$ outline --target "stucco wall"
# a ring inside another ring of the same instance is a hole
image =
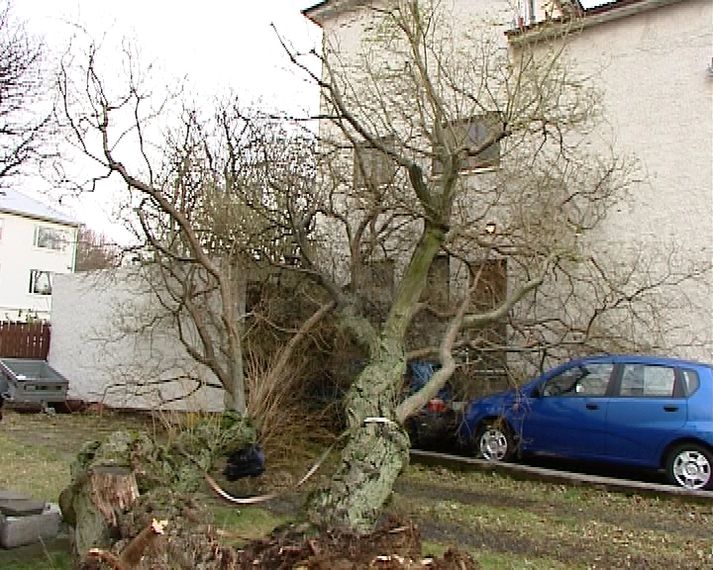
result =
[[[634,157],[638,163],[634,184],[625,203],[611,212],[593,248],[602,248],[626,267],[639,258],[647,261],[641,265],[655,271],[671,271],[681,275],[695,267],[704,268],[713,262],[713,80],[707,69],[711,61],[713,38],[713,3],[707,0],[683,0],[587,28],[570,39],[568,53],[578,70],[590,76],[602,94],[601,104],[604,121],[599,130],[600,144],[612,144],[618,153]],[[685,281],[673,292],[669,309],[667,343],[677,355],[713,361],[713,276],[710,271],[698,279]]]
[[[222,390],[208,387],[201,388],[185,400],[166,402],[192,390],[197,385],[191,378],[197,378],[207,382],[216,382],[210,372],[188,357],[175,332],[163,321],[141,330],[158,312],[153,295],[146,290],[145,283],[134,270],[127,269],[114,272],[94,272],[57,276],[53,292],[51,347],[48,362],[69,380],[69,398],[105,403],[117,407],[218,411],[223,409]]]
[[[48,318],[51,310],[52,295],[42,295],[30,293],[30,270],[48,271],[57,274],[71,273],[74,269],[74,255],[76,244],[76,228],[70,226],[44,221],[40,221],[14,214],[2,213],[0,217],[2,228],[0,240],[0,319],[16,320],[20,311],[20,318],[31,312],[42,318]],[[64,251],[35,247],[35,230],[39,225],[69,232],[70,241]]]

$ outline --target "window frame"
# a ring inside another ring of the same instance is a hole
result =
[[[680,374],[680,391],[683,395],[683,397],[688,398],[697,392],[701,385],[700,375],[697,370],[690,368],[677,368],[677,373]],[[687,382],[685,376],[690,375],[692,381],[691,383]]]
[[[51,296],[52,294],[53,283],[52,282],[53,272],[45,270],[35,269],[31,269],[30,272],[29,289],[29,293],[33,295],[43,296]],[[39,280],[43,275],[47,276],[48,289],[40,291],[37,287]]]
[[[633,398],[651,400],[684,399],[688,399],[699,390],[701,384],[700,375],[694,368],[682,367],[670,364],[663,363],[659,364],[653,363],[647,363],[623,362],[619,364],[616,384],[612,392],[612,397],[619,399],[629,399]],[[673,370],[674,374],[674,382],[672,393],[667,395],[644,394],[622,395],[621,391],[623,380],[624,368],[628,365],[637,365],[641,366],[667,368]],[[693,386],[689,386],[684,377],[684,373],[691,375],[693,382]]]
[[[578,397],[581,398],[598,398],[609,397],[611,389],[617,375],[616,365],[612,362],[584,362],[566,369],[546,380],[539,388],[539,393],[545,398],[561,397],[570,398]],[[608,377],[603,392],[599,393],[583,392],[577,390],[577,386],[581,385],[580,382],[590,374],[582,374],[573,380],[568,390],[563,390],[552,393],[547,391],[555,381],[578,369],[582,371],[588,367],[595,367],[599,368],[608,367]]]
[[[639,398],[650,399],[661,398],[666,399],[676,397],[677,389],[677,370],[675,366],[644,363],[621,363],[620,380],[616,396],[622,398]],[[666,392],[651,392],[654,378],[647,378],[646,370],[648,369],[659,371],[667,371],[667,377],[664,381],[670,383],[670,389]],[[641,393],[622,393],[625,386],[625,381],[628,369],[633,369],[639,367],[642,371],[640,388],[631,387],[627,386],[627,390],[631,391],[635,390],[641,390]]]
[[[33,244],[37,249],[61,252],[66,252],[71,241],[71,234],[67,229],[59,228],[47,225],[37,224],[34,229]],[[62,244],[61,247],[56,247],[52,244],[54,240],[57,240],[57,236],[51,237],[48,245],[45,245],[41,235],[44,232],[50,232],[54,234],[60,234],[64,237],[58,240]]]
[[[464,143],[467,138],[470,143],[469,148],[478,148],[492,133],[493,127],[500,123],[500,113],[493,111],[448,122],[443,127],[447,137],[455,147],[458,142],[458,136]],[[477,154],[464,157],[459,168],[459,172],[485,172],[499,169],[501,162],[501,142],[497,140]],[[435,155],[431,163],[431,171],[433,176],[442,176],[443,168]],[[477,132],[481,129],[487,132],[486,137],[479,137]],[[453,132],[454,130],[462,128],[462,125],[466,127],[464,131]],[[471,135],[473,128],[477,129],[475,136]],[[480,155],[486,155],[485,160],[479,160]],[[494,153],[493,157],[487,156]]]

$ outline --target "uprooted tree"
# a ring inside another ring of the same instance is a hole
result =
[[[132,292],[142,296],[140,314],[118,314],[115,336],[132,335],[151,344],[151,329],[175,331],[176,339],[194,361],[213,373],[209,383],[223,389],[227,431],[209,421],[197,424],[202,432],[197,447],[189,429],[179,446],[161,448],[126,434],[115,434],[110,442],[94,443],[73,467],[73,483],[63,494],[63,511],[72,523],[76,557],[83,560],[90,546],[110,548],[110,536],[133,536],[134,523],[124,526],[124,511],[138,509],[182,512],[184,496],[161,494],[166,487],[189,495],[220,456],[232,453],[257,439],[269,445],[271,436],[305,434],[304,425],[284,425],[292,418],[295,395],[299,394],[300,367],[308,360],[302,355],[292,358],[331,307],[318,295],[287,316],[263,311],[249,319],[247,314],[248,276],[269,281],[272,265],[295,258],[288,224],[273,225],[277,215],[266,213],[285,210],[271,188],[290,186],[292,199],[315,178],[311,137],[281,128],[279,122],[255,119],[230,100],[206,115],[167,96],[155,108],[134,68],[118,93],[102,81],[99,51],[90,46],[86,65],[76,67],[69,52],[59,75],[60,118],[72,143],[95,164],[87,180],[73,180],[74,190],[104,191],[103,182],[108,178],[121,180],[127,189],[137,243],[122,252],[136,262],[116,275],[132,285]],[[171,361],[167,372],[161,362],[152,367],[152,374],[130,378],[131,369],[120,371],[119,380],[134,397],[157,392],[163,403],[187,398],[207,381]],[[185,562],[191,568],[199,559],[180,549],[166,553],[169,568]],[[215,550],[209,536],[202,545],[196,538],[196,556]],[[281,305],[293,310],[301,284],[290,286],[294,297]],[[192,526],[173,520],[172,529],[190,534]],[[145,529],[151,521],[137,512],[136,524]],[[111,496],[126,498],[120,505],[111,506]],[[115,338],[102,338],[110,351]],[[176,391],[175,374],[181,381]]]
[[[103,168],[103,176],[118,175],[136,196],[141,230],[151,251],[178,323],[190,322],[193,345],[180,336],[192,357],[212,368],[226,392],[226,406],[244,413],[243,289],[237,285],[254,262],[298,274],[315,284],[310,293],[315,309],[278,353],[277,367],[290,357],[307,332],[326,315],[360,349],[363,365],[346,395],[347,441],[329,486],[312,496],[309,516],[319,525],[364,532],[372,528],[408,458],[409,441],[403,423],[435,395],[457,368],[456,352],[466,350],[479,354],[521,353],[542,364],[546,355],[635,345],[631,332],[657,321],[656,291],[696,272],[637,272],[635,264],[622,271],[612,260],[594,255],[591,244],[601,238],[609,209],[625,198],[632,165],[609,148],[588,144],[599,114],[597,92],[573,70],[566,57],[567,25],[546,42],[520,43],[516,49],[503,49],[497,28],[470,23],[467,34],[440,3],[395,0],[359,12],[364,36],[356,53],[346,53],[326,43],[321,75],[311,74],[301,55],[286,51],[320,87],[323,99],[318,146],[271,121],[255,121],[232,106],[221,108],[211,130],[190,110],[157,157],[146,142],[148,121],[159,116],[132,76],[126,89],[112,97],[102,82],[93,53],[79,83],[72,83],[72,68],[63,72],[61,86],[66,117],[78,144]],[[407,360],[412,355],[436,357],[442,366],[424,387],[408,395],[403,386]],[[139,151],[140,166],[120,157],[126,148]]]

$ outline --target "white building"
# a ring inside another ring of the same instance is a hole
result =
[[[24,320],[28,318],[50,319],[53,274],[70,273],[74,272],[78,228],[79,223],[66,215],[56,211],[42,203],[14,190],[8,189],[0,192],[0,320]]]
[[[601,95],[602,125],[594,136],[624,155],[637,157],[638,171],[625,203],[611,212],[590,246],[618,260],[643,252],[666,270],[685,272],[683,265],[702,267],[702,278],[680,282],[677,288],[688,304],[672,303],[662,311],[661,349],[677,355],[709,361],[713,359],[713,280],[710,269],[713,264],[713,51],[713,3],[709,0],[621,0],[615,1],[521,0],[513,12],[513,3],[505,0],[449,0],[437,4],[451,15],[452,36],[461,49],[470,41],[476,50],[477,44],[470,35],[472,22],[483,22],[502,49],[516,50],[521,41],[536,40],[540,46],[563,37],[559,22],[571,22],[565,50],[567,60],[575,63],[578,72],[587,76]],[[325,55],[336,54],[339,61],[355,61],[376,34],[369,5],[383,6],[385,0],[322,0],[303,13],[323,29]],[[574,19],[563,18],[563,13],[576,15]],[[386,49],[380,57],[393,56]]]

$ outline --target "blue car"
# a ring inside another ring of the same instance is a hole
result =
[[[458,431],[460,441],[473,447],[479,456],[492,461],[508,460],[517,455],[533,454],[651,469],[664,469],[672,483],[691,489],[713,488],[713,367],[708,364],[660,357],[611,355],[585,358],[572,361],[551,370],[523,386],[469,403]]]

